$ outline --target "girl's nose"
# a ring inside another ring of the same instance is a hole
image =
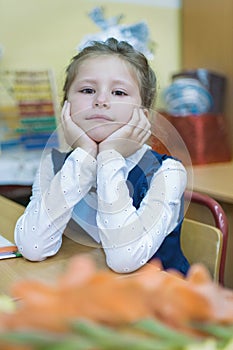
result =
[[[94,107],[101,108],[107,108],[107,110],[110,106],[110,103],[107,97],[102,95],[103,96],[97,96],[94,102]]]

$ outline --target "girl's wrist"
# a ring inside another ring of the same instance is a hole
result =
[[[98,147],[98,153],[105,151],[109,149],[109,146],[103,142],[101,142]]]
[[[96,159],[97,155],[97,147],[96,149],[89,147],[79,147],[81,148],[87,153],[91,156]]]

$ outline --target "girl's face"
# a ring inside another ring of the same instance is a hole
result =
[[[111,56],[103,55],[101,56],[89,58],[80,64],[77,75],[70,88],[68,94],[68,100],[71,104],[71,116],[74,122],[96,142],[101,142],[119,128],[128,123],[132,116],[134,107],[141,107],[141,98],[137,78],[135,73],[125,61],[116,56]]]

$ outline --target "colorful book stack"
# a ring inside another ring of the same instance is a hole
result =
[[[53,73],[49,70],[43,71],[20,71],[8,72],[8,80],[11,85],[11,91],[18,114],[18,122],[14,130],[19,145],[26,149],[42,149],[46,147],[56,147],[58,144],[58,136],[56,130],[56,92]],[[13,140],[8,138],[5,143],[5,146],[10,145]]]

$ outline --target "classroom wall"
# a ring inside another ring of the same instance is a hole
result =
[[[157,101],[158,106],[162,104],[160,96],[162,90],[170,81],[171,74],[180,69],[180,0],[134,0],[122,1],[70,0],[0,0],[0,43],[4,48],[4,53],[0,63],[0,71],[6,69],[43,69],[52,68],[55,73],[58,89],[58,96],[60,100],[65,68],[76,51],[77,46],[86,34],[98,33],[101,29],[88,17],[88,13],[96,6],[104,6],[105,14],[108,18],[121,14],[125,14],[120,24],[133,24],[143,20],[148,24],[152,40],[156,42],[155,56],[151,64],[157,74],[159,97]]]

